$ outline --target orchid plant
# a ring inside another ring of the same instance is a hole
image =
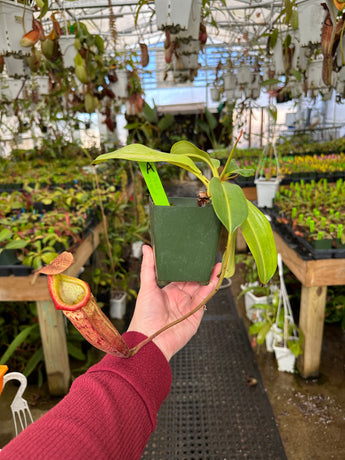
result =
[[[251,175],[252,171],[240,168],[233,156],[239,137],[228,157],[225,166],[221,170],[219,160],[213,159],[206,153],[187,141],[181,141],[174,144],[169,153],[160,152],[139,144],[131,144],[112,152],[98,156],[92,163],[96,164],[113,159],[141,162],[166,162],[184,169],[194,174],[205,186],[207,198],[211,201],[217,216],[226,229],[228,234],[217,286],[199,305],[188,313],[172,323],[168,324],[132,349],[129,349],[121,336],[97,305],[88,285],[82,280],[62,274],[74,260],[70,253],[63,253],[49,265],[39,271],[48,275],[48,284],[52,298],[57,309],[61,309],[91,344],[108,353],[123,357],[128,357],[134,355],[147,343],[162,332],[187,318],[205,305],[212,296],[219,290],[224,278],[233,276],[235,269],[235,245],[237,233],[240,228],[256,263],[259,277],[262,283],[266,284],[275,272],[277,264],[277,253],[272,230],[270,224],[267,219],[245,196],[242,189],[230,181],[239,175]],[[212,178],[208,179],[198,167],[197,163],[203,162],[210,170]]]

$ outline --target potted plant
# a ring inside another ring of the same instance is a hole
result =
[[[261,321],[262,317],[261,313],[262,311],[262,306],[272,303],[273,296],[279,289],[273,278],[273,282],[266,285],[260,285],[256,266],[253,257],[249,252],[245,254],[238,254],[236,257],[236,261],[238,269],[241,273],[243,279],[243,283],[241,286],[241,291],[238,298],[244,297],[244,304],[247,318],[253,322]]]
[[[279,290],[277,290],[268,303],[259,304],[261,303],[256,304],[256,308],[259,313],[259,317],[257,321],[250,325],[248,332],[256,338],[256,342],[259,346],[265,343],[267,352],[274,352],[273,345],[276,334],[280,334],[282,331],[282,329],[276,325],[277,315],[277,308],[279,304]],[[277,323],[280,324],[280,321]]]
[[[180,141],[172,146],[170,153],[160,152],[138,144],[132,144],[110,153],[101,155],[94,160],[95,164],[112,159],[136,161],[140,163],[154,201],[151,205],[152,212],[157,208],[164,208],[167,216],[170,210],[174,215],[181,208],[182,213],[189,217],[183,224],[182,237],[178,236],[184,253],[179,253],[173,233],[167,243],[173,242],[175,259],[177,263],[184,266],[184,280],[191,279],[185,264],[190,261],[185,258],[186,240],[191,247],[195,241],[198,245],[201,239],[208,250],[211,234],[203,235],[199,226],[200,215],[206,211],[209,222],[212,211],[228,233],[227,240],[217,286],[195,309],[174,322],[169,324],[130,350],[116,330],[109,324],[97,305],[87,284],[80,280],[62,274],[73,261],[66,252],[40,272],[48,275],[48,283],[51,295],[57,309],[62,309],[65,313],[90,342],[107,352],[124,357],[132,356],[161,332],[185,319],[201,308],[219,289],[224,279],[233,275],[235,268],[235,244],[238,227],[240,227],[256,262],[260,279],[265,285],[275,272],[277,257],[273,234],[268,220],[251,202],[246,199],[241,188],[229,180],[244,172],[232,157],[237,143],[230,153],[224,168],[219,172],[220,162],[210,158],[208,154],[187,141]],[[198,197],[192,205],[172,200],[176,204],[170,205],[158,182],[154,163],[167,162],[194,173],[205,187],[206,191]],[[200,161],[206,163],[211,170],[212,178],[207,180],[195,163]],[[160,269],[157,264],[159,257],[155,235],[154,240],[157,273]],[[211,261],[211,268],[214,263],[214,257],[207,256]],[[193,214],[197,214],[197,221],[193,222]],[[204,273],[200,281],[206,281]],[[67,290],[61,289],[63,284]],[[61,294],[68,291],[68,295]]]
[[[155,6],[157,21],[157,29],[168,30],[172,33],[179,33],[181,30],[186,31],[191,38],[198,38],[201,16],[201,12],[202,2],[199,0],[189,0],[185,1],[177,0],[172,1],[170,0],[155,0]]]
[[[261,345],[266,342],[267,351],[274,351],[278,365],[278,371],[294,372],[295,360],[302,352],[303,335],[299,328],[294,323],[292,311],[285,284],[283,274],[283,267],[281,255],[278,253],[278,269],[280,281],[280,286],[272,298],[271,302],[258,306],[262,311],[260,321],[250,326],[249,333],[255,335],[257,343]]]
[[[277,153],[275,144],[269,142],[264,148],[257,167],[254,182],[256,184],[258,208],[265,207],[272,208],[273,204],[273,200],[278,190],[281,179],[279,172],[279,159]]]
[[[321,30],[324,14],[324,10],[321,4],[314,0],[302,0],[297,3],[298,19],[298,26],[300,41],[301,46],[307,46],[311,44],[319,44],[321,41]]]
[[[5,55],[15,55],[24,56],[30,54],[30,49],[21,45],[20,42],[24,34],[30,30],[32,26],[33,14],[33,9],[30,5],[30,1],[19,2],[21,1],[1,0],[0,5],[0,54]]]

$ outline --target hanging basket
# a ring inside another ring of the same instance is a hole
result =
[[[255,304],[264,304],[268,305],[272,301],[273,297],[272,295],[266,296],[257,296],[247,288],[254,288],[259,286],[259,282],[249,283],[241,286],[242,291],[247,290],[244,295],[244,302],[246,314],[247,318],[252,322],[257,322],[262,320],[262,311],[255,308]]]
[[[238,84],[236,75],[233,73],[227,73],[223,75],[224,89],[226,91],[234,90],[237,88]]]
[[[117,81],[109,85],[110,89],[114,92],[116,98],[121,99],[126,99],[128,96],[128,75],[126,70],[118,70],[116,71]]]
[[[234,102],[238,99],[241,99],[243,95],[242,96],[242,91],[238,88],[237,88],[233,90],[229,90],[225,91],[226,99],[229,103],[233,103]]]
[[[17,78],[28,77],[30,74],[30,69],[28,65],[27,66],[26,58],[20,57],[21,56],[16,56],[12,55],[14,56],[8,56],[4,58],[7,71],[7,74],[11,77]]]
[[[110,305],[109,314],[110,318],[117,319],[123,319],[126,313],[127,297],[127,292],[111,291],[110,298]]]
[[[37,90],[39,94],[44,96],[49,94],[49,78],[50,77],[46,76],[37,75],[32,78],[33,87]]]
[[[181,31],[188,31],[187,36],[196,39],[198,38],[201,18],[201,0],[155,0],[155,6],[157,22],[157,28],[163,30],[168,30],[172,33],[177,33]]]
[[[283,267],[281,254],[278,254],[278,266],[280,281],[279,305],[278,306],[274,332],[275,331],[273,343],[273,348],[277,362],[279,371],[289,372],[293,373],[295,369],[296,356],[295,355],[288,346],[289,341],[297,341],[299,340],[294,323],[293,315],[284,280],[283,273]],[[278,321],[283,321],[283,330],[279,329]],[[290,335],[290,326],[292,326],[293,335]],[[281,318],[281,310],[283,313],[283,318]]]
[[[276,195],[279,188],[280,179],[270,179],[260,178],[255,180],[254,182],[256,186],[257,196],[257,204],[259,208],[267,207],[268,208],[272,208],[273,206],[274,199]]]
[[[76,57],[77,51],[74,45],[75,41],[75,36],[73,35],[66,35],[64,36],[60,36],[59,40],[59,44],[62,56],[63,56],[63,61],[65,68],[69,68],[73,69],[75,68],[75,64],[74,59]]]
[[[276,342],[273,342],[273,350],[275,354],[276,360],[277,360],[278,370],[282,372],[287,372],[294,373],[295,369],[296,358],[295,356],[287,346],[281,346],[276,344]]]
[[[16,1],[6,0],[0,0],[0,54],[6,56],[15,54],[22,56],[29,55],[31,51],[31,48],[21,46],[20,41],[25,33],[29,32],[32,28],[33,11],[34,11],[32,7]]]
[[[5,80],[7,81],[2,81],[0,87],[1,98],[4,98],[10,101],[16,99],[24,99],[25,93],[25,79],[21,79],[9,78]]]
[[[300,42],[301,46],[307,46],[311,43],[312,44],[317,44],[321,43],[321,34],[322,24],[324,20],[325,16],[325,11],[322,6],[320,1],[316,0],[301,0],[297,3],[298,21],[298,26],[299,30]]]
[[[247,85],[251,83],[252,78],[252,74],[253,74],[251,66],[249,64],[246,64],[239,66],[237,73],[237,80],[239,85]]]
[[[272,208],[274,198],[278,190],[281,179],[279,176],[279,160],[276,149],[275,144],[269,143],[264,147],[257,169],[254,182],[256,186],[257,194],[257,201],[258,207],[263,207]]]
[[[307,69],[307,73],[306,75],[308,84],[308,88],[314,87],[315,88],[320,88],[324,86],[325,86],[323,82],[322,75],[323,60],[315,60],[315,61],[311,61]]]
[[[278,38],[275,46],[273,49],[273,60],[276,73],[277,76],[284,75],[285,73],[285,69],[283,53],[283,47],[281,38]]]
[[[210,87],[210,95],[213,102],[217,102],[220,101],[220,89],[216,87],[212,87],[211,89]]]

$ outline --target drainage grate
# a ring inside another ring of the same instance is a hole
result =
[[[238,315],[229,289],[220,290],[208,305],[208,309],[197,334],[171,361],[173,380],[172,388],[158,415],[158,424],[145,449],[142,459],[158,460],[225,460],[242,459],[285,460],[286,457],[270,404],[264,389],[258,368],[242,322]],[[256,386],[248,386],[248,379],[254,377],[259,381]]]

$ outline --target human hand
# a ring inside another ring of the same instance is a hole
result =
[[[198,306],[212,291],[217,285],[221,264],[216,264],[212,272],[209,285],[200,285],[195,282],[173,282],[161,289],[157,286],[155,272],[153,251],[150,246],[145,245],[143,248],[143,258],[140,277],[141,281],[141,286],[139,292],[133,317],[129,326],[128,331],[137,331],[149,336],[168,324],[178,319]],[[153,340],[163,353],[168,361],[177,352],[187,343],[196,332],[202,319],[204,309],[200,308],[198,311],[183,321],[171,327],[157,336]]]

